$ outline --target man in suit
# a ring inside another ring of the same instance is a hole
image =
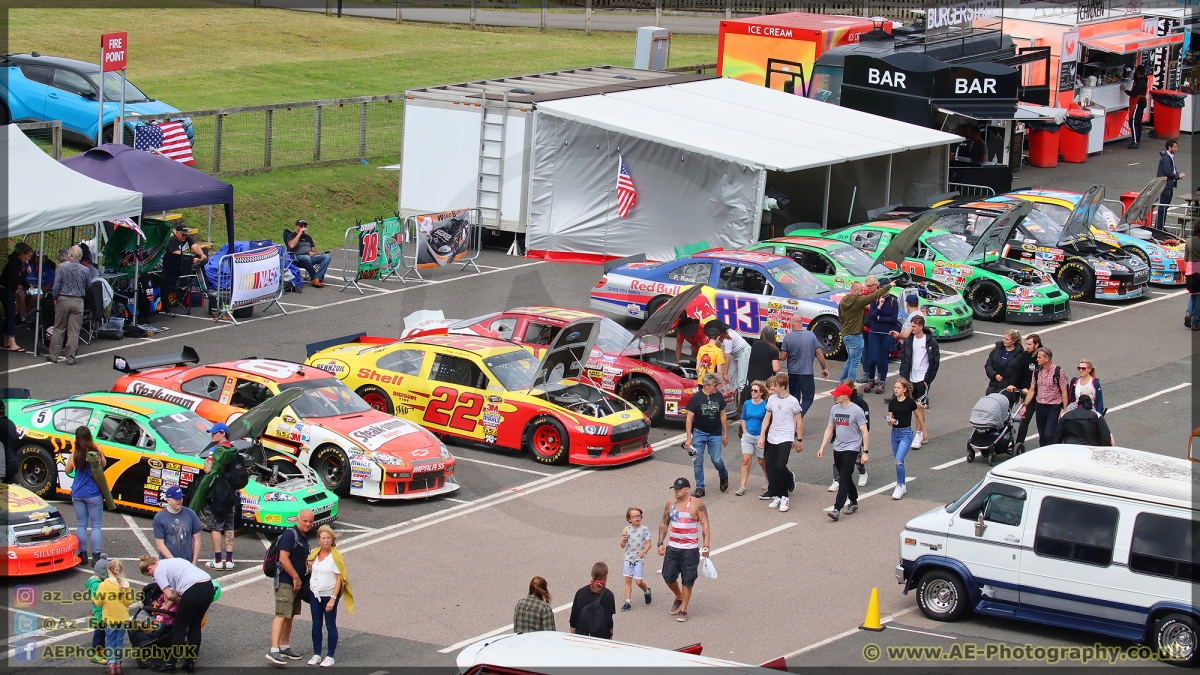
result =
[[[1175,153],[1178,147],[1178,141],[1173,139],[1166,142],[1165,150],[1160,152],[1160,157],[1156,176],[1167,178],[1165,187],[1161,194],[1156,222],[1156,226],[1160,229],[1164,227],[1166,218],[1167,206],[1171,203],[1174,189],[1179,181],[1187,175],[1177,171],[1175,160]]]

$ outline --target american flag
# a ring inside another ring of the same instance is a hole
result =
[[[149,124],[138,126],[135,130],[134,147],[139,150],[150,151],[156,149],[167,158],[189,165],[195,165],[191,145],[181,122],[165,122],[157,124]]]
[[[635,205],[637,194],[631,178],[623,159],[619,155],[619,172],[617,182],[618,206],[618,210],[620,217],[625,218],[633,205]]]

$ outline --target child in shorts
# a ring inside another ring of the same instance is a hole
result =
[[[644,582],[644,559],[651,546],[651,535],[648,527],[642,524],[643,511],[635,506],[627,509],[626,519],[629,525],[624,528],[620,544],[625,549],[623,570],[626,599],[620,611],[630,611],[632,587],[635,582],[644,593],[645,603],[650,605],[652,598],[651,591]]]

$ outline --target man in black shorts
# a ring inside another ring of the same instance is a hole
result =
[[[217,476],[210,487],[205,501],[204,514],[211,533],[214,552],[214,559],[205,563],[206,568],[216,570],[235,570],[233,558],[234,537],[237,518],[237,511],[240,506],[240,496],[231,475],[232,463],[225,467],[221,475]],[[228,446],[228,426],[222,423],[216,423],[209,430],[212,441],[218,445]],[[205,461],[204,469],[206,473],[212,471],[212,459],[211,454]],[[222,560],[222,540],[224,544],[224,560]]]
[[[660,525],[657,548],[659,554],[664,556],[662,576],[675,597],[669,613],[676,616],[679,622],[686,622],[688,607],[701,558],[709,555],[710,528],[706,507],[699,498],[689,496],[690,482],[681,476],[673,484],[674,497],[667,502]]]

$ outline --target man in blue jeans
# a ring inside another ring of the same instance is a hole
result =
[[[720,476],[720,491],[725,492],[728,487],[728,474],[722,458],[722,450],[728,444],[727,417],[725,413],[725,399],[717,391],[722,379],[715,374],[709,373],[703,376],[701,391],[693,394],[687,406],[686,431],[685,447],[696,449],[694,464],[696,487],[694,496],[701,497],[705,496],[704,461],[706,450]]]
[[[793,315],[790,322],[790,329],[783,339],[778,359],[785,362],[788,378],[788,392],[799,400],[802,415],[807,413],[815,398],[815,377],[813,365],[814,357],[820,362],[823,378],[828,378],[829,373],[819,340],[812,331],[806,330],[803,326],[802,318],[798,315]]]
[[[853,282],[850,291],[839,301],[839,318],[841,325],[841,337],[847,353],[847,358],[839,379],[856,378],[864,345],[864,340],[862,335],[865,310],[870,304],[890,292],[891,283],[880,287],[878,280],[873,274],[865,278],[865,283]]]
[[[316,252],[315,242],[307,231],[307,224],[305,220],[301,219],[296,221],[296,231],[284,230],[285,244],[289,253],[294,256],[296,264],[308,272],[312,287],[320,288],[324,286],[323,279],[332,257],[327,253]]]

